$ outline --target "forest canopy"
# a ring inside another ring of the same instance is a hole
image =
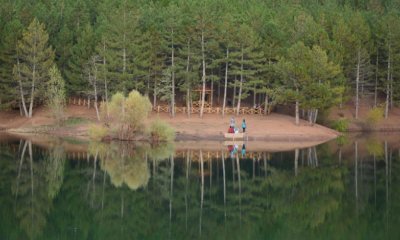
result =
[[[152,98],[153,107],[162,96],[174,108],[177,91],[185,92],[185,99],[192,99],[191,90],[198,87],[218,85],[225,89],[229,87],[237,87],[236,105],[239,110],[242,99],[258,94],[267,104],[276,90],[284,90],[285,101],[296,102],[296,109],[303,108],[315,113],[310,121],[315,121],[318,110],[334,106],[339,107],[351,96],[356,96],[356,120],[359,96],[369,91],[375,95],[374,108],[377,104],[376,96],[380,92],[386,94],[385,115],[400,99],[398,79],[399,54],[400,0],[323,0],[319,1],[299,0],[255,0],[249,1],[229,0],[163,0],[157,1],[127,0],[77,0],[73,1],[57,0],[10,1],[0,0],[0,96],[2,109],[16,103],[20,104],[27,118],[32,117],[32,106],[34,101],[42,98],[46,84],[49,80],[48,69],[56,64],[65,82],[67,93],[108,101],[111,95],[119,91],[126,95],[133,89]],[[226,89],[223,98],[223,108],[226,107]],[[200,114],[202,116],[204,104],[203,94]]]

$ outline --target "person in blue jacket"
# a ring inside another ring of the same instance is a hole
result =
[[[235,121],[233,117],[231,119],[231,125],[232,129],[235,123]]]
[[[243,133],[246,133],[246,125],[245,120],[244,118],[242,123]]]

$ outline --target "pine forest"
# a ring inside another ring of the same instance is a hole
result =
[[[374,95],[376,108],[378,94],[385,94],[386,100],[382,106],[386,119],[392,108],[399,104],[400,98],[399,72],[400,62],[400,1],[396,0],[216,0],[129,0],[77,0],[73,1],[59,0],[0,0],[0,92],[1,108],[6,109],[17,102],[26,118],[31,118],[34,102],[44,97],[51,78],[50,69],[60,74],[65,83],[65,92],[67,96],[75,95],[82,96],[90,100],[108,102],[113,94],[120,92],[127,96],[133,89],[148,97],[154,107],[161,101],[166,101],[173,110],[180,92],[188,105],[194,97],[192,90],[200,87],[221,90],[218,99],[225,110],[227,106],[227,91],[235,90],[234,105],[239,109],[242,100],[248,98],[260,99],[267,105],[286,102],[295,103],[296,123],[302,110],[307,110],[316,121],[318,111],[333,107],[340,108],[351,97],[355,97],[356,119],[360,97],[367,92]],[[200,118],[203,113],[205,95],[203,91]]]

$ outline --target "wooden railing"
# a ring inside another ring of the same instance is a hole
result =
[[[85,97],[84,99],[78,98],[69,98],[67,103],[69,104],[83,106],[87,106],[89,102]],[[103,103],[102,101],[101,101],[97,101],[97,104],[100,108]],[[95,101],[90,101],[90,106],[93,106],[94,108]]]
[[[239,109],[239,114],[263,114],[263,109],[261,108],[251,108],[243,107]],[[88,103],[87,99],[83,98],[84,99],[78,98],[69,98],[68,100],[68,104],[83,106],[87,106],[89,104]],[[166,105],[159,105],[155,107],[152,106],[151,112],[152,111],[160,113],[168,113],[171,111],[170,106]],[[223,110],[222,108],[218,107],[213,107],[207,106],[209,107],[204,107],[203,112],[203,113],[207,113],[211,114],[214,113],[218,114],[222,114]],[[176,105],[174,109],[175,113],[186,113],[188,112],[187,107],[178,107]],[[237,110],[237,108],[225,108],[225,114],[236,114]],[[200,113],[201,108],[199,107],[192,107],[191,106],[190,110],[191,114]],[[103,103],[102,101],[98,101],[97,103],[98,107],[101,107]],[[90,106],[94,106],[95,101],[90,101]],[[267,110],[269,115],[272,108],[271,108]]]
[[[261,108],[256,108],[258,109],[252,108],[248,108],[244,107],[239,109],[239,114],[263,114],[263,109]],[[171,110],[169,106],[168,106],[158,105],[160,106],[152,107],[152,111],[154,111],[160,113],[169,113]],[[215,107],[211,108],[212,107],[208,107],[203,109],[203,113],[215,113],[219,114],[223,112],[223,109],[219,107]],[[187,107],[175,107],[175,113],[186,113],[188,112]],[[236,114],[237,110],[237,108],[225,108],[225,114]],[[201,109],[200,107],[193,107],[189,109],[191,113],[200,113]],[[268,114],[270,113],[271,109],[269,109]]]

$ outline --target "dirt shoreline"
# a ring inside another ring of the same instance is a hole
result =
[[[235,140],[258,141],[284,141],[293,142],[316,141],[327,141],[339,137],[341,133],[317,124],[310,126],[307,120],[300,119],[300,126],[295,126],[295,118],[283,114],[272,113],[266,116],[262,115],[240,115],[237,117],[231,114],[222,119],[222,114],[206,114],[201,118],[196,114],[192,114],[190,118],[185,114],[179,113],[172,119],[168,113],[159,113],[151,112],[148,118],[144,124],[146,128],[157,116],[169,124],[175,129],[177,134],[175,140],[180,141],[200,140],[209,141],[228,141],[232,139],[225,139],[224,134],[229,130],[231,118],[234,117],[236,125],[242,133],[241,125],[244,118],[247,125],[245,139],[235,139]],[[21,134],[32,133],[47,134],[62,137],[68,137],[89,138],[88,129],[91,123],[102,127],[103,123],[96,122],[96,113],[94,108],[87,109],[87,107],[74,105],[69,105],[67,111],[67,118],[76,122],[67,124],[63,126],[58,126],[55,120],[51,118],[50,111],[42,106],[35,109],[33,118],[29,120],[19,114],[18,110],[5,111],[0,111],[0,129],[6,130]]]

